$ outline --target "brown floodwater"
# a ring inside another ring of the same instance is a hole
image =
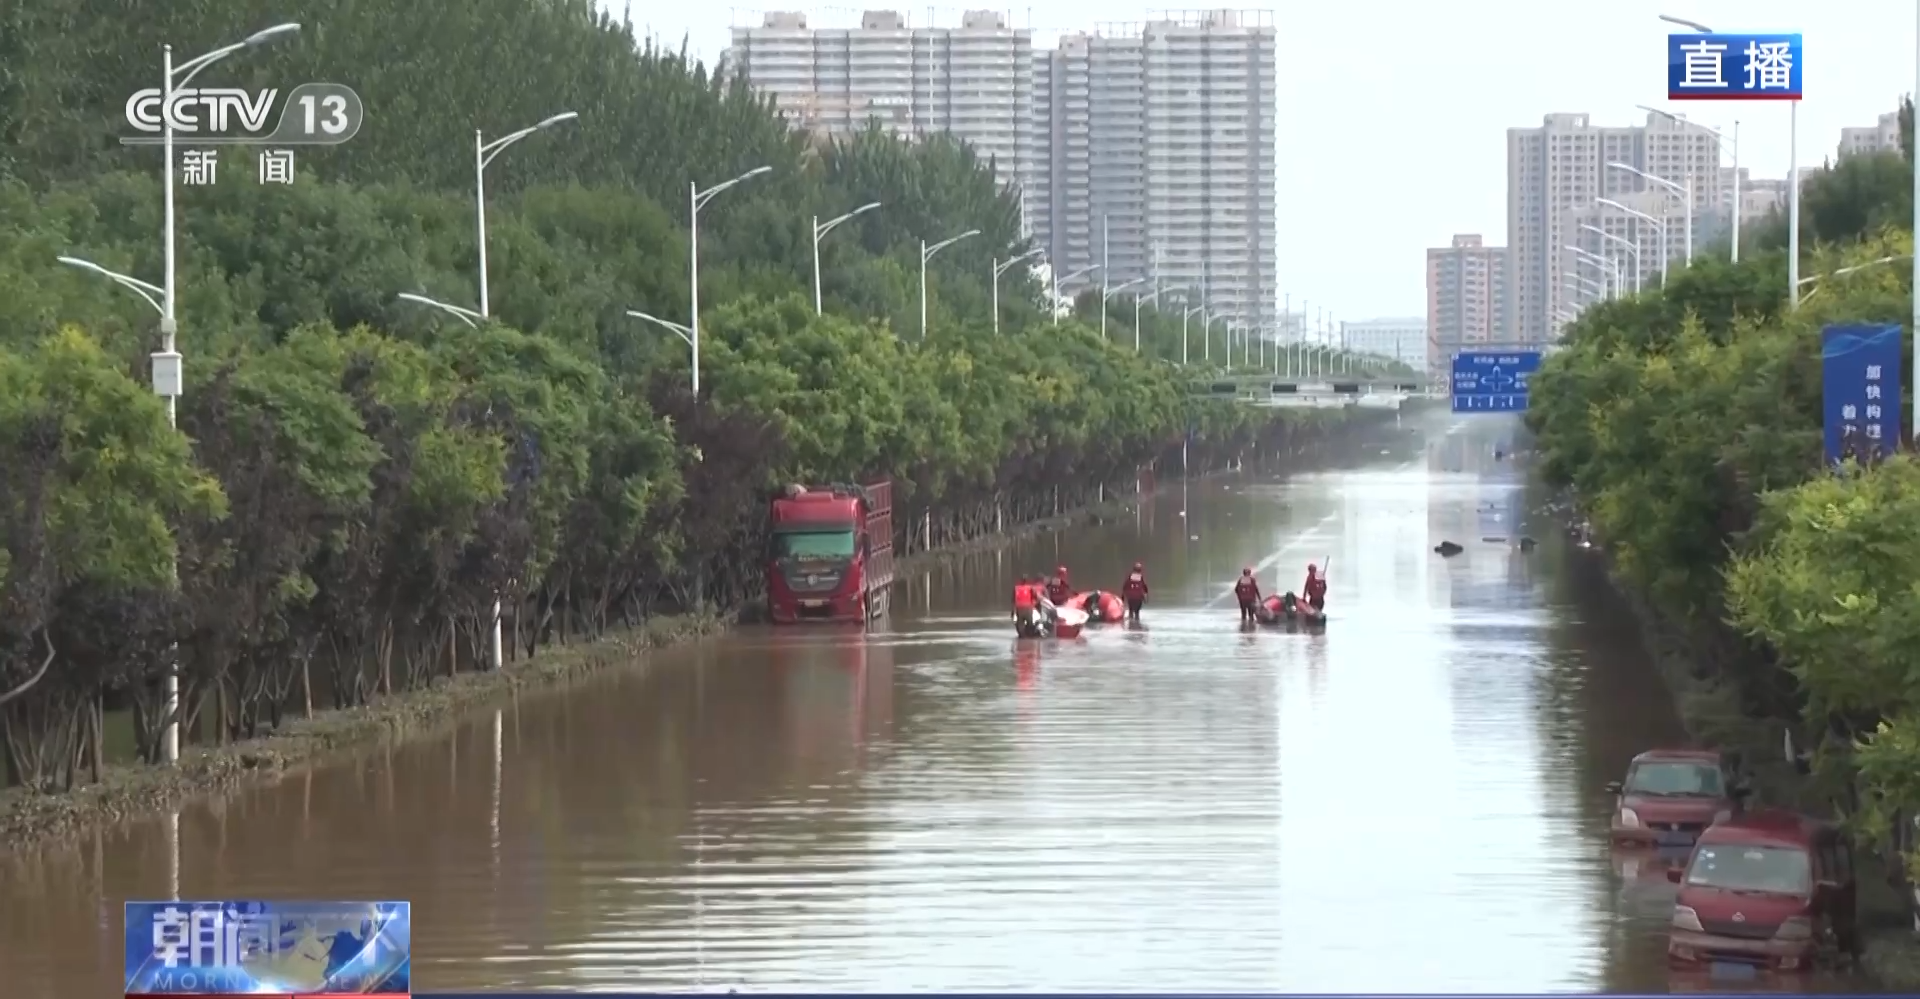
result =
[[[1664,931],[1673,891],[1654,863],[1608,851],[1606,785],[1640,749],[1684,741],[1670,702],[1588,554],[1523,523],[1522,470],[1495,456],[1518,429],[1511,420],[1411,415],[1338,463],[1176,484],[1119,516],[955,562],[906,581],[890,623],[876,631],[748,629],[477,714],[455,730],[181,812],[0,861],[0,961],[10,997],[107,996],[120,990],[123,900],[174,897],[411,899],[416,989],[1176,990],[1399,991],[1665,990]],[[1146,561],[1154,593],[1141,628],[1094,627],[1077,643],[1016,642],[1005,612],[1011,575],[1069,565],[1080,586],[1115,586],[1134,559]],[[1307,561],[1330,559],[1332,623],[1320,634],[1240,630],[1227,590],[1243,565],[1254,565],[1266,587],[1296,588]],[[1484,537],[1540,537],[1534,552]],[[1467,546],[1452,560],[1429,551],[1444,539]]]

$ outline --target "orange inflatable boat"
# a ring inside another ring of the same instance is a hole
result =
[[[1096,590],[1091,590],[1070,598],[1063,606],[1083,611],[1087,614],[1090,623],[1117,623],[1125,620],[1126,606],[1119,594]]]

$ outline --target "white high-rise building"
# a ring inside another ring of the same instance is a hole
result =
[[[1276,34],[1268,11],[1209,10],[1164,13],[1159,19],[1064,36],[1055,51],[1035,53],[1034,92],[1035,157],[1026,188],[1035,237],[1063,275],[1103,263],[1109,285],[1136,279],[1203,292],[1214,313],[1267,327],[1278,318],[1275,194],[1277,73]],[[1075,290],[1100,286],[1104,273],[1095,270],[1066,286]]]
[[[842,135],[876,120],[908,139],[949,131],[996,161],[1002,179],[1021,186],[1027,228],[1055,271],[1064,275],[1104,262],[1111,285],[1137,278],[1205,292],[1214,315],[1267,327],[1277,319],[1276,168],[1277,39],[1269,11],[1162,11],[1154,20],[1065,35],[1055,51],[1033,52],[1030,31],[1010,28],[995,11],[966,11],[958,28],[911,27],[896,11],[866,11],[858,28],[811,28],[804,13],[769,12],[756,27],[735,28],[726,64],[772,98],[795,127]],[[1068,294],[1100,286],[1104,274],[1097,270],[1062,283]]]
[[[1718,137],[1701,127],[1653,113],[1644,126],[1594,126],[1586,114],[1551,114],[1537,127],[1508,130],[1508,310],[1515,341],[1549,343],[1579,307],[1589,282],[1630,284],[1636,257],[1645,282],[1662,250],[1660,232],[1665,231],[1665,254],[1670,264],[1685,260],[1688,233],[1685,191],[1691,190],[1694,247],[1697,252],[1718,227],[1718,208],[1724,201],[1719,185],[1730,180],[1720,166]],[[1679,186],[1680,192],[1609,164],[1621,163]],[[1623,204],[1655,221],[1598,202],[1603,198]],[[1582,226],[1602,229],[1605,237]]]
[[[796,127],[836,136],[856,131],[875,121],[905,138],[921,138],[945,131],[970,143],[983,160],[991,158],[1005,182],[1016,183],[1026,172],[1027,144],[1031,137],[1032,32],[1009,28],[1004,16],[994,11],[966,11],[958,28],[911,27],[899,12],[865,11],[857,28],[811,28],[806,13],[766,12],[759,27],[735,27],[724,63],[773,98],[776,109]]]
[[[1429,332],[1426,320],[1420,317],[1378,319],[1341,323],[1340,342],[1344,350],[1390,358],[1417,371],[1424,371],[1428,363]]]

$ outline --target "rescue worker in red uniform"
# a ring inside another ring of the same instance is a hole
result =
[[[1038,629],[1040,594],[1036,577],[1022,577],[1016,582],[1013,592],[1013,615],[1017,629],[1026,634],[1029,630],[1037,633]]]
[[[1235,585],[1234,592],[1239,603],[1242,622],[1257,622],[1256,612],[1261,600],[1261,594],[1251,567],[1247,567]]]
[[[1046,594],[1049,600],[1056,605],[1063,605],[1075,595],[1069,580],[1069,574],[1065,566],[1057,567],[1055,577],[1046,584]]]
[[[1138,621],[1146,598],[1149,592],[1149,588],[1145,578],[1143,563],[1136,562],[1123,584],[1122,596],[1127,608],[1128,620]]]
[[[1326,580],[1319,575],[1318,566],[1310,563],[1307,569],[1307,575],[1302,590],[1302,595],[1307,603],[1317,611],[1324,610],[1326,595]]]

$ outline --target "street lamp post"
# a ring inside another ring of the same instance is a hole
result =
[[[1799,265],[1800,261],[1800,179],[1797,154],[1797,113],[1799,100],[1790,101],[1789,160],[1788,277],[1790,305],[1797,307],[1800,297]],[[1661,14],[1658,19],[1686,27],[1701,34],[1715,34],[1711,28],[1694,21]],[[1916,190],[1920,190],[1920,171],[1916,171]],[[1916,286],[1915,300],[1920,301],[1920,286]],[[1916,407],[1920,407],[1920,392],[1916,392]],[[1920,370],[1920,358],[1916,358],[1917,370]],[[1920,205],[1916,205],[1916,213],[1920,213]],[[1920,328],[1916,328],[1916,336],[1920,336]],[[1736,217],[1740,206],[1735,204]],[[1920,272],[1920,264],[1916,264],[1917,272]]]
[[[704,190],[699,189],[697,182],[690,182],[690,250],[689,255],[690,271],[690,320],[689,331],[691,350],[692,391],[697,405],[700,392],[700,363],[698,253],[698,211],[715,196],[740,183],[771,171],[771,166],[761,166]]]
[[[1642,289],[1641,249],[1636,242],[1627,240],[1590,224],[1582,223],[1579,228],[1595,233],[1605,240],[1617,243],[1631,253],[1634,259],[1633,280],[1635,293],[1638,294]]]
[[[1114,294],[1127,288],[1145,283],[1147,279],[1141,278],[1132,279],[1117,285],[1109,286],[1105,284],[1105,271],[1103,267],[1103,291],[1101,307],[1101,335],[1104,340],[1107,335],[1107,303]],[[1136,339],[1137,337],[1137,303],[1136,305]]]
[[[920,330],[922,342],[926,339],[928,319],[926,274],[927,262],[941,250],[962,240],[978,234],[981,230],[973,229],[930,246],[923,240],[921,241],[920,258]]]
[[[162,46],[159,55],[159,131],[163,148],[161,225],[163,232],[165,263],[159,296],[159,349],[154,354],[154,393],[167,399],[167,426],[179,426],[179,401],[186,377],[179,350],[180,315],[175,306],[175,212],[173,208],[173,92],[189,84],[204,69],[242,50],[301,31],[299,23],[284,23],[254,33],[199,57],[173,66],[173,46]],[[180,763],[180,655],[169,655],[165,685],[165,721],[159,735],[159,756],[164,763]],[[120,285],[141,292],[139,287],[114,277]]]
[[[1101,265],[1095,264],[1075,270],[1065,275],[1053,274],[1053,325],[1059,326],[1061,298],[1062,293],[1061,288],[1063,282],[1085,275],[1099,269]]]
[[[997,334],[1000,330],[1000,316],[998,304],[998,281],[1006,271],[1015,265],[1040,255],[1043,251],[1039,249],[1034,249],[1005,261],[995,261],[992,266],[992,310],[993,316],[992,329]]]
[[[1157,310],[1159,299],[1162,293],[1158,286],[1156,280],[1156,285],[1153,291],[1144,296],[1134,296],[1134,346],[1137,354],[1141,348],[1141,306],[1143,302],[1151,301],[1155,303]]]
[[[500,153],[513,144],[539,131],[578,118],[577,112],[564,112],[545,119],[534,125],[508,134],[489,143],[484,141],[482,131],[475,129],[475,153],[476,207],[479,286],[479,311],[482,316],[490,316],[489,280],[487,258],[487,231],[486,224],[484,170]],[[499,624],[496,618],[495,629],[495,667],[499,666]]]
[[[549,117],[533,125],[508,134],[489,143],[485,141],[481,130],[475,129],[476,228],[479,293],[479,316],[490,316],[490,310],[484,170],[505,149],[534,133],[577,118],[576,112],[564,112]],[[504,632],[501,600],[495,600],[492,616],[490,647],[492,668],[499,671],[504,663]]]
[[[1622,276],[1617,265],[1611,260],[1603,256],[1590,253],[1576,246],[1569,245],[1564,248],[1574,253],[1579,260],[1600,268],[1604,277],[1608,279],[1611,291],[1608,297],[1617,297],[1623,288]]]
[[[813,278],[816,306],[816,315],[823,315],[823,298],[819,247],[821,239],[833,229],[859,215],[880,207],[882,203],[872,202],[829,220],[825,224],[821,223],[817,215],[812,218],[812,250]]]
[[[1739,122],[1735,120],[1731,140],[1718,129],[1692,122],[1684,117],[1646,105],[1635,105],[1640,109],[1665,118],[1683,126],[1698,129],[1713,135],[1719,143],[1731,145],[1733,178],[1731,224],[1731,249],[1730,262],[1737,263],[1739,258],[1741,211],[1740,197],[1741,193],[1739,169]],[[1718,167],[1718,154],[1714,163]]]
[[[1204,300],[1201,305],[1191,307],[1184,310],[1182,318],[1182,343],[1181,362],[1183,366],[1188,364],[1190,355],[1189,348],[1189,321],[1192,316],[1204,312],[1206,308]]]
[[[1599,197],[1595,203],[1613,208],[1654,226],[1659,236],[1660,246],[1659,268],[1663,285],[1668,267],[1668,239],[1666,226],[1664,222],[1652,216],[1634,209],[1614,200]]]
[[[1621,162],[1609,162],[1607,166],[1627,172],[1660,185],[1669,190],[1682,196],[1685,204],[1685,219],[1684,260],[1690,264],[1693,255],[1694,207],[1694,195],[1691,175],[1687,179],[1686,185],[1682,185]]]

